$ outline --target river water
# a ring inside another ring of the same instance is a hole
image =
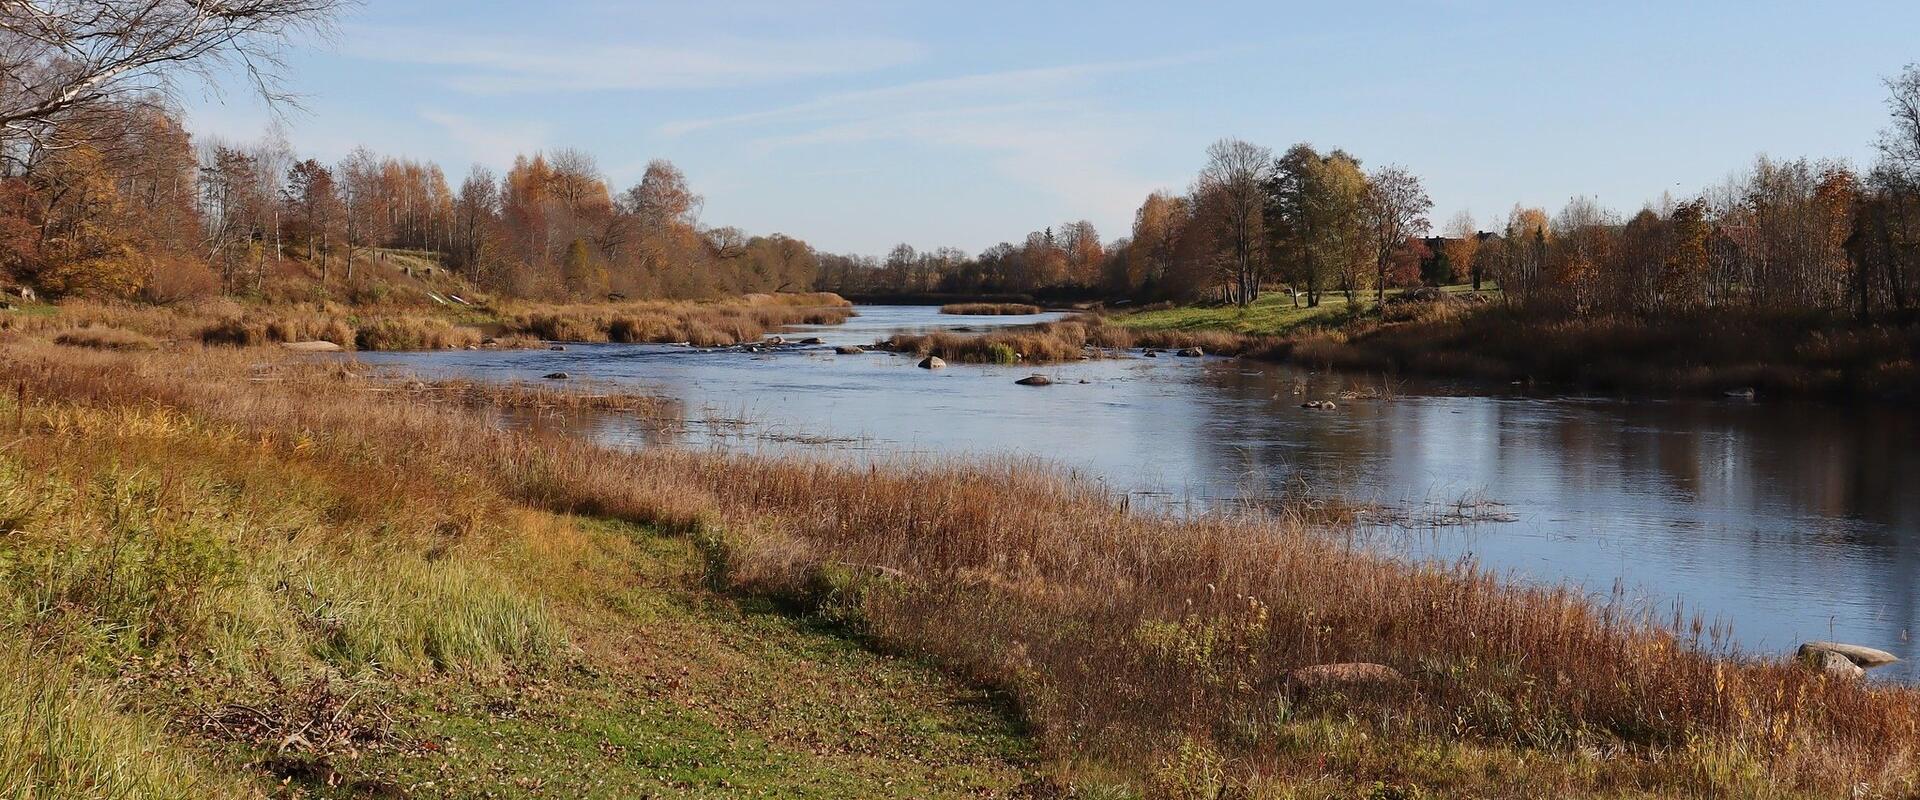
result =
[[[1211,508],[1224,500],[1332,494],[1379,507],[1373,540],[1409,558],[1472,559],[1523,580],[1571,583],[1604,599],[1619,593],[1664,617],[1677,608],[1732,627],[1733,640],[1748,652],[1784,652],[1803,640],[1833,638],[1887,649],[1908,660],[1872,673],[1878,678],[1920,679],[1910,635],[1920,623],[1920,422],[1910,410],[1728,400],[1656,400],[1533,394],[1507,387],[1309,372],[1294,367],[1222,358],[1130,357],[1039,367],[957,365],[931,372],[894,353],[835,355],[831,344],[869,344],[891,332],[1030,323],[1053,317],[958,317],[915,306],[868,306],[843,326],[795,327],[788,337],[819,336],[827,345],[759,353],[652,345],[568,345],[565,351],[465,351],[360,354],[362,360],[428,375],[535,381],[548,372],[675,397],[685,405],[686,424],[665,432],[616,414],[580,422],[588,434],[617,446],[682,446],[831,453],[854,459],[922,455],[1025,456],[1066,466],[1146,504],[1173,509]],[[1024,388],[1013,381],[1037,371],[1056,384]],[[1302,409],[1308,399],[1334,399],[1335,411]]]

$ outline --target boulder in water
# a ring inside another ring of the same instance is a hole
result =
[[[565,372],[553,372],[542,376],[546,379],[553,380],[566,380],[570,378],[569,374]]]
[[[1015,383],[1019,385],[1030,386],[1049,386],[1054,382],[1045,375],[1036,374],[1028,377],[1017,380]]]
[[[862,347],[855,345],[842,345],[834,348],[836,353],[843,355],[857,355],[866,352]]]
[[[929,356],[918,363],[918,367],[925,369],[937,369],[946,367],[946,362],[942,359],[936,356]]]
[[[1180,349],[1176,354],[1181,357],[1201,357],[1205,354],[1202,348],[1195,346]]]

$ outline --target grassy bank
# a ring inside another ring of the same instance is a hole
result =
[[[1322,368],[1466,378],[1503,383],[1522,381],[1610,391],[1711,394],[1750,388],[1764,394],[1810,396],[1911,397],[1920,393],[1920,326],[1910,321],[1861,322],[1825,313],[1763,313],[1716,309],[1658,317],[1600,313],[1577,316],[1539,312],[1496,302],[1497,294],[1476,298],[1464,287],[1454,285],[1435,297],[1390,301],[1384,310],[1347,307],[1341,298],[1331,297],[1318,309],[1294,308],[1286,298],[1269,295],[1251,307],[1176,307],[1105,317],[1106,324],[1142,331],[1244,335],[1251,338],[1239,347],[1223,344],[1215,349]]]
[[[823,796],[1038,792],[1077,797],[1824,796],[1904,796],[1920,788],[1920,692],[1837,680],[1775,660],[1741,659],[1714,645],[1713,630],[1659,625],[1567,592],[1511,586],[1466,565],[1411,568],[1357,551],[1344,536],[1294,517],[1174,519],[1135,513],[1096,488],[1051,471],[1004,463],[907,463],[882,468],[668,450],[612,452],[570,438],[488,424],[489,389],[442,403],[443,391],[394,391],[342,367],[218,350],[136,355],[16,341],[0,347],[14,389],[0,404],[0,424],[13,425],[4,464],[8,630],[35,679],[5,702],[54,709],[56,725],[0,715],[0,739],[29,743],[11,769],[40,769],[48,782],[145,780],[234,791],[274,791],[279,776],[316,795],[409,786],[411,794],[583,794],[596,779],[639,781],[665,795],[721,795],[744,787]],[[1316,689],[1288,677],[1295,668],[1353,660],[1394,667],[1401,681]],[[1003,691],[1024,738],[961,685]],[[912,665],[936,664],[958,684]]]
[[[1137,329],[1114,324],[1096,315],[1078,315],[1065,320],[988,331],[981,334],[935,332],[928,334],[896,334],[876,344],[881,349],[924,356],[932,355],[954,363],[1053,363],[1109,356],[1113,351],[1134,348],[1177,350],[1200,347],[1206,353],[1226,355],[1256,355],[1277,344],[1277,339],[1213,330],[1167,330]]]
[[[854,315],[850,303],[830,293],[755,294],[715,301],[631,301],[557,305],[505,300],[431,305],[345,305],[329,301],[247,304],[221,299],[162,305],[75,302],[0,313],[0,329],[32,335],[68,337],[73,343],[112,348],[198,342],[208,344],[247,347],[306,341],[327,341],[349,350],[414,350],[480,347],[532,347],[544,341],[580,342],[689,343],[708,347],[756,340],[786,325],[836,324]]]
[[[581,404],[647,412],[637,399],[572,400],[548,389],[432,384],[397,390],[315,364],[247,374],[260,355],[220,350],[129,358],[17,340],[0,348],[10,388],[1,404],[0,540],[0,665],[12,678],[0,693],[0,797],[459,797],[1010,796],[1026,779],[1027,747],[988,697],[908,661],[875,654],[759,599],[739,602],[711,591],[698,540],[637,523],[573,514],[446,452],[473,445],[513,473],[505,440],[487,441],[487,409]]]

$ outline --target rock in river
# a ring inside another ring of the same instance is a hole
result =
[[[843,345],[835,347],[835,353],[843,355],[856,355],[866,352],[864,349],[856,345]]]
[[[553,372],[542,376],[546,379],[553,380],[566,380],[570,378],[569,374],[565,372]]]
[[[1199,347],[1188,347],[1178,350],[1177,355],[1181,357],[1200,357],[1204,355],[1203,349]]]
[[[942,359],[936,356],[930,356],[919,362],[918,367],[925,369],[937,369],[946,367],[946,362]]]
[[[809,337],[799,341],[799,343],[803,345],[820,345],[825,344],[824,340],[819,337]]]
[[[1017,380],[1016,384],[1027,386],[1047,386],[1052,384],[1053,382],[1050,378],[1044,375],[1035,374],[1028,377]]]

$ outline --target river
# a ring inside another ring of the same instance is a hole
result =
[[[1171,509],[1211,508],[1224,500],[1329,493],[1380,508],[1371,540],[1408,558],[1473,559],[1524,580],[1572,583],[1604,600],[1618,594],[1665,617],[1676,607],[1732,627],[1733,641],[1750,653],[1782,652],[1807,639],[1831,638],[1884,648],[1907,660],[1872,673],[1877,679],[1916,680],[1914,633],[1920,597],[1920,423],[1909,410],[1740,400],[1657,400],[1541,394],[1511,387],[1309,372],[1289,366],[1221,358],[1127,357],[1041,367],[957,365],[938,371],[920,370],[909,357],[881,352],[836,356],[832,344],[869,344],[891,332],[1030,323],[1054,317],[956,317],[918,306],[866,306],[845,325],[790,328],[789,337],[821,336],[828,345],[759,353],[656,345],[567,345],[567,350],[366,353],[360,359],[429,376],[531,381],[558,370],[582,380],[645,390],[683,401],[687,423],[666,433],[615,414],[581,422],[589,435],[618,446],[681,446],[834,453],[847,458],[890,458],[902,455],[1027,456],[1063,465],[1146,504]],[[1028,388],[1013,381],[1036,371],[1056,384]],[[1333,399],[1335,410],[1302,409],[1309,400]]]

